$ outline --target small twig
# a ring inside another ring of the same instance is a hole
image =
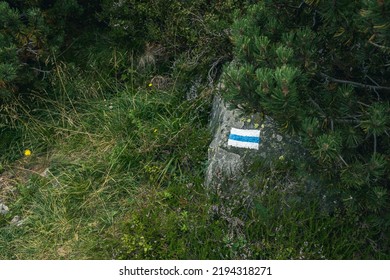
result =
[[[369,76],[367,74],[366,76],[369,80],[370,78],[371,83],[372,82],[377,86],[379,86],[379,84]],[[378,92],[374,89],[374,93],[375,92],[377,96],[377,100],[379,101],[380,100],[380,96]]]
[[[318,104],[310,97],[309,96],[309,100],[320,112],[321,116],[325,118],[326,116],[325,112],[324,112]]]
[[[358,101],[357,103],[367,108],[368,108],[370,107],[371,106],[362,102]]]
[[[373,85],[369,85],[361,83],[346,80],[342,80],[334,78],[333,78],[323,73],[320,73],[321,76],[327,80],[337,83],[345,84],[349,84],[355,87],[359,87],[366,88],[373,90],[386,90],[390,91],[390,87],[378,86]]]
[[[71,43],[67,48],[58,55],[59,58],[61,56],[70,49],[73,45],[73,44],[79,40],[79,38],[78,38],[73,41]]]
[[[34,54],[34,55],[38,56],[38,52],[37,51],[32,49],[31,47],[26,47],[28,48],[24,49],[30,53]]]
[[[340,160],[348,167],[349,166],[340,154],[339,156]]]
[[[366,76],[367,78],[371,80],[371,82],[372,82],[377,86],[379,86],[379,84],[369,76],[367,74]]]
[[[356,119],[336,119],[335,121],[338,123],[347,123],[360,124],[360,121]]]
[[[226,56],[221,56],[223,57],[218,58],[218,60],[214,62],[208,72],[208,77],[209,85],[211,85],[212,87],[216,73],[216,68],[225,57],[226,59]]]
[[[381,45],[380,45],[369,40],[368,42],[374,46],[375,46],[382,49],[386,50],[390,50],[390,47],[385,46]]]
[[[30,67],[30,69],[40,72],[46,74],[50,73],[51,71],[46,70],[42,70],[34,67]]]

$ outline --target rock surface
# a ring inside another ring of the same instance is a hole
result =
[[[273,120],[269,117],[263,117],[258,113],[251,115],[245,115],[241,109],[231,109],[231,105],[223,100],[219,94],[216,94],[213,101],[213,105],[210,123],[210,127],[212,131],[213,139],[209,147],[208,156],[208,164],[206,173],[205,184],[208,187],[214,187],[219,184],[224,180],[229,180],[240,181],[243,185],[247,180],[246,175],[247,167],[257,160],[265,161],[280,160],[294,160],[303,155],[299,140],[283,134],[279,132]],[[232,127],[243,129],[260,129],[260,135],[261,141],[258,150],[232,147],[227,145],[229,134]]]
[[[21,218],[20,216],[14,216],[10,223],[10,224],[18,227],[22,225],[24,222]]]
[[[9,209],[5,204],[1,203],[0,204],[0,214],[6,215],[9,211]]]

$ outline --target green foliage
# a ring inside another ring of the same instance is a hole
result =
[[[316,149],[313,149],[313,153],[316,158],[323,163],[327,163],[336,161],[340,153],[341,147],[341,142],[340,137],[339,135],[325,134],[321,135],[316,138],[316,145],[317,145]]]
[[[390,110],[389,103],[375,102],[368,109],[365,113],[365,117],[361,122],[361,126],[364,132],[370,135],[374,135],[378,136],[382,135],[387,132],[390,124],[390,120],[389,116]]]
[[[63,1],[40,1],[0,1],[0,120],[3,125],[14,127],[23,113],[22,107],[35,107],[36,96],[44,98],[50,85],[48,77],[52,72],[54,63],[53,58],[57,56],[71,45],[75,35],[85,28],[82,23],[90,23],[94,10],[85,12],[84,7],[97,9],[97,7],[80,1],[73,0]]]
[[[131,0],[109,1],[103,0],[99,19],[109,27],[109,36],[114,40],[130,47],[137,55],[141,54],[138,63],[138,70],[158,66],[166,71],[173,68],[178,75],[191,77],[202,76],[212,82],[219,76],[222,63],[230,59],[232,46],[228,39],[229,28],[235,11],[239,13],[244,11],[249,1],[230,0],[226,1],[215,0],[209,1],[177,1],[155,0],[151,1]]]
[[[310,167],[319,172],[319,180],[324,184],[335,186],[339,191],[345,207],[359,213],[359,219],[368,221],[372,214],[386,225],[387,214],[390,210],[389,190],[390,180],[389,158],[390,142],[389,100],[390,84],[387,78],[390,74],[389,62],[390,36],[389,15],[390,3],[383,1],[280,1],[262,1],[248,8],[246,16],[237,18],[232,28],[232,41],[234,45],[234,62],[225,68],[224,79],[227,98],[252,110],[261,110],[271,115],[279,124],[282,129],[299,135],[315,161]]]
[[[388,11],[386,3],[365,1],[357,6],[338,0],[336,6],[320,1],[306,1],[300,7],[298,1],[264,1],[252,6],[246,16],[241,15],[250,1],[140,1],[136,0],[104,1],[71,0],[67,1],[0,1],[0,155],[1,198],[11,211],[0,217],[0,258],[15,259],[328,259],[389,258],[389,139],[389,101],[385,89],[368,87],[361,84],[386,86],[388,33],[383,11]],[[284,128],[300,135],[311,156],[306,162],[281,159],[277,162],[263,162],[253,166],[250,187],[231,181],[221,182],[220,188],[205,190],[203,184],[209,134],[207,127],[211,98],[205,79],[199,81],[198,98],[185,100],[183,92],[197,76],[207,77],[207,83],[216,78],[221,64],[230,58],[232,47],[227,36],[233,41],[236,60],[226,69],[225,82],[233,101],[243,100],[250,109],[261,109],[273,115]],[[326,194],[301,180],[314,177],[330,190]],[[25,149],[33,151],[31,157],[22,157]],[[234,10],[238,19],[230,30]]]
[[[354,225],[355,214],[346,212],[324,212],[318,196],[313,195],[300,200],[286,188],[285,173],[295,174],[295,166],[285,163],[255,166],[250,190],[232,182],[221,182],[221,188],[214,191],[203,189],[204,168],[209,140],[207,121],[211,95],[206,88],[196,100],[184,101],[181,92],[172,87],[163,90],[148,86],[147,76],[133,84],[117,83],[103,72],[112,72],[110,60],[125,56],[126,52],[107,50],[105,54],[96,54],[87,63],[106,58],[106,68],[88,68],[83,70],[71,64],[61,63],[51,81],[58,97],[39,101],[47,106],[26,116],[22,137],[16,141],[19,148],[7,151],[16,153],[19,160],[10,165],[5,162],[2,179],[8,179],[6,173],[11,172],[13,192],[5,196],[10,212],[0,218],[0,258],[13,259],[254,259],[336,259],[379,258],[387,252],[376,243],[370,244],[365,240],[374,240],[376,236],[366,231],[363,224]],[[386,194],[378,183],[370,194],[371,199],[376,201],[379,209]],[[377,154],[369,167],[381,176],[386,159]],[[32,157],[20,159],[21,151],[29,147],[33,153]],[[11,222],[17,214],[23,223],[19,227]],[[379,221],[371,219],[380,227],[384,224]],[[368,168],[356,168],[357,173]],[[313,118],[310,122],[314,126],[317,122]],[[300,192],[305,193],[305,185]]]
[[[246,5],[240,1],[231,0],[227,1],[170,1],[155,0],[151,1],[129,0],[121,0],[117,1],[102,1],[102,10],[99,16],[101,20],[106,22],[110,27],[112,33],[115,37],[128,40],[131,45],[140,47],[146,43],[157,43],[161,44],[170,51],[175,50],[175,51],[184,50],[194,46],[199,43],[203,44],[202,40],[207,39],[205,35],[209,32],[209,39],[216,36],[221,36],[215,32],[223,32],[222,27],[226,28],[231,19],[230,13],[238,8],[242,8]]]
[[[19,170],[10,183],[13,187],[16,201],[1,190],[0,196],[4,197],[11,210],[8,216],[1,216],[0,237],[1,258],[68,259],[83,258],[173,258],[186,255],[185,241],[196,217],[190,217],[189,211],[197,213],[198,204],[191,205],[200,190],[203,179],[202,173],[209,137],[206,119],[211,96],[207,90],[195,100],[185,101],[181,93],[173,87],[162,89],[145,84],[132,90],[132,85],[115,84],[115,79],[107,81],[105,71],[110,72],[110,66],[103,70],[91,68],[83,70],[71,64],[60,63],[56,69],[57,76],[50,76],[56,98],[40,99],[41,109],[27,114],[23,119],[24,127],[21,139],[13,145],[19,145],[19,153],[13,149],[10,153],[16,152],[17,161],[11,170]],[[119,57],[123,54],[106,49],[107,64],[115,56]],[[15,215],[22,217],[23,225],[19,228],[11,222]],[[32,156],[20,159],[22,150],[28,148],[32,150]],[[8,179],[7,174],[1,173],[2,182]],[[149,209],[156,215],[148,215]]]

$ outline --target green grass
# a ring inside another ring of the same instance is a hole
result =
[[[26,110],[17,127],[13,127],[2,144],[1,170],[3,179],[12,187],[12,191],[0,190],[1,198],[10,208],[8,215],[0,215],[0,259],[256,259],[312,259],[387,258],[371,239],[372,234],[364,228],[357,228],[352,216],[336,212],[330,214],[321,210],[319,199],[311,197],[306,201],[292,202],[287,193],[278,190],[277,186],[283,183],[285,167],[258,166],[256,181],[251,183],[251,189],[225,184],[218,190],[207,189],[203,185],[208,145],[211,139],[207,124],[212,92],[204,87],[196,100],[187,101],[179,80],[168,88],[162,89],[148,86],[153,73],[146,73],[119,83],[117,78],[93,69],[82,70],[61,63],[53,80],[53,91],[38,101],[38,109]],[[10,223],[16,215],[24,222],[19,226]],[[32,157],[23,158],[23,149],[32,149]]]

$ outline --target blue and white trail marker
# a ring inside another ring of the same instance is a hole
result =
[[[259,148],[259,143],[261,142],[260,135],[260,130],[240,129],[235,128],[231,128],[230,136],[229,137],[228,141],[228,145],[236,147],[254,149],[258,150]]]

